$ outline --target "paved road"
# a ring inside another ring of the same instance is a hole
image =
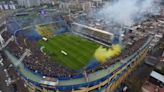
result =
[[[7,57],[2,56],[4,58],[3,62],[2,62],[0,62],[0,91],[5,92],[29,92],[26,90],[28,89],[24,87],[24,83],[17,74],[14,68],[12,67],[9,68],[10,63],[11,64],[6,58]],[[6,80],[8,80],[10,78],[12,82],[8,85],[7,86]],[[8,72],[3,71],[5,70]],[[2,63],[3,63],[3,67],[2,64]],[[1,57],[0,58],[1,60]]]
[[[3,92],[14,92],[12,87],[11,86],[7,86],[5,80],[7,80],[7,77],[5,75],[4,69],[1,65],[0,68],[0,90]]]

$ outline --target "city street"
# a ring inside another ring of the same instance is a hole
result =
[[[6,82],[4,81],[8,79],[5,74],[4,69],[0,64],[0,75],[1,73],[0,80],[0,89],[1,91],[0,92],[2,91],[3,92],[14,92],[12,87],[11,86],[7,86]]]
[[[11,64],[6,57],[1,63],[0,61],[0,75],[1,73],[0,80],[0,92],[2,91],[3,92],[29,92],[26,90],[28,89],[24,87],[24,83],[21,79],[17,74],[15,70],[11,65]]]

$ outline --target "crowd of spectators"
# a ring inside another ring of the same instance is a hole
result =
[[[40,51],[40,48],[37,47],[37,43],[34,41],[30,41],[26,39],[26,38],[21,35],[17,35],[17,44],[16,42],[12,42],[7,46],[8,50],[12,53],[17,57],[20,58],[21,56],[24,52],[26,48],[30,49],[31,53],[31,55],[27,57],[23,60],[24,65],[30,70],[37,74],[38,74],[51,77],[55,77],[59,78],[63,77],[67,77],[71,78],[73,76],[77,76],[83,73],[83,71],[78,71],[72,70],[68,68],[64,67],[61,65],[52,60],[51,58]],[[84,70],[88,73],[92,73],[90,72],[96,71],[101,69],[106,68],[120,60],[129,56],[133,53],[140,48],[141,45],[145,42],[147,37],[143,38],[141,38],[141,39],[133,43],[133,45],[129,46],[123,50],[120,56],[109,60],[103,64],[100,65],[94,68],[89,70]]]
[[[31,50],[32,54],[31,56],[25,58],[23,62],[24,62],[25,66],[36,73],[38,73],[42,75],[53,77],[65,77],[74,73],[73,70],[71,70],[58,64],[54,61],[51,60],[50,57],[47,56],[42,53],[39,49],[35,48],[36,49]]]
[[[52,61],[52,59],[47,55],[46,55],[39,50],[41,49],[37,47],[37,45],[36,41],[30,41],[23,37],[24,36],[18,35],[16,36],[20,38],[18,39],[17,40],[17,41],[19,45],[19,47],[22,47],[30,49],[31,53],[31,55],[30,56],[25,58],[23,62],[26,67],[34,72],[39,74],[41,75],[53,77],[62,77],[60,76],[64,77],[71,76],[71,74],[75,74],[74,70],[72,70],[68,68],[64,67],[60,65],[54,61]]]
[[[126,46],[126,48],[122,50],[121,55],[120,55],[117,57],[115,57],[111,59],[107,60],[108,61],[104,63],[94,69],[86,71],[89,73],[92,72],[106,68],[107,68],[113,64],[114,64],[118,62],[123,59],[124,59],[129,56],[136,52],[146,41],[148,38],[149,37],[144,37],[135,42],[131,45],[130,46]]]

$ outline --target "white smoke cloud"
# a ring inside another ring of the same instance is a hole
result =
[[[112,3],[109,3],[105,4],[103,8],[98,12],[98,16],[104,19],[104,20],[113,22],[117,23],[121,25],[127,26],[131,26],[138,21],[138,22],[145,18],[145,15],[150,14],[148,15],[153,15],[158,14],[160,9],[158,4],[154,3],[154,0],[118,0]]]

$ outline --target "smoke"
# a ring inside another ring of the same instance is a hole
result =
[[[113,23],[119,24],[125,26],[132,26],[132,25],[145,19],[146,15],[154,15],[159,14],[160,9],[159,4],[154,2],[156,0],[117,0],[117,1],[110,3],[105,4],[101,10],[100,8],[100,10],[97,14],[97,16],[105,20],[106,21],[115,22]]]
[[[109,48],[105,48],[101,46],[97,49],[96,50],[94,54],[95,59],[101,63],[103,63],[112,58],[119,56],[121,53],[122,47],[121,43],[121,39],[119,37],[120,35],[115,34],[113,38],[112,39],[112,46]]]
[[[119,44],[116,44],[112,45],[112,47],[108,49],[106,48],[104,48],[101,46],[96,50],[94,56],[96,59],[97,60],[102,63],[106,62],[107,60],[113,58],[114,57],[118,57],[116,56],[120,55],[121,51],[121,46]]]

